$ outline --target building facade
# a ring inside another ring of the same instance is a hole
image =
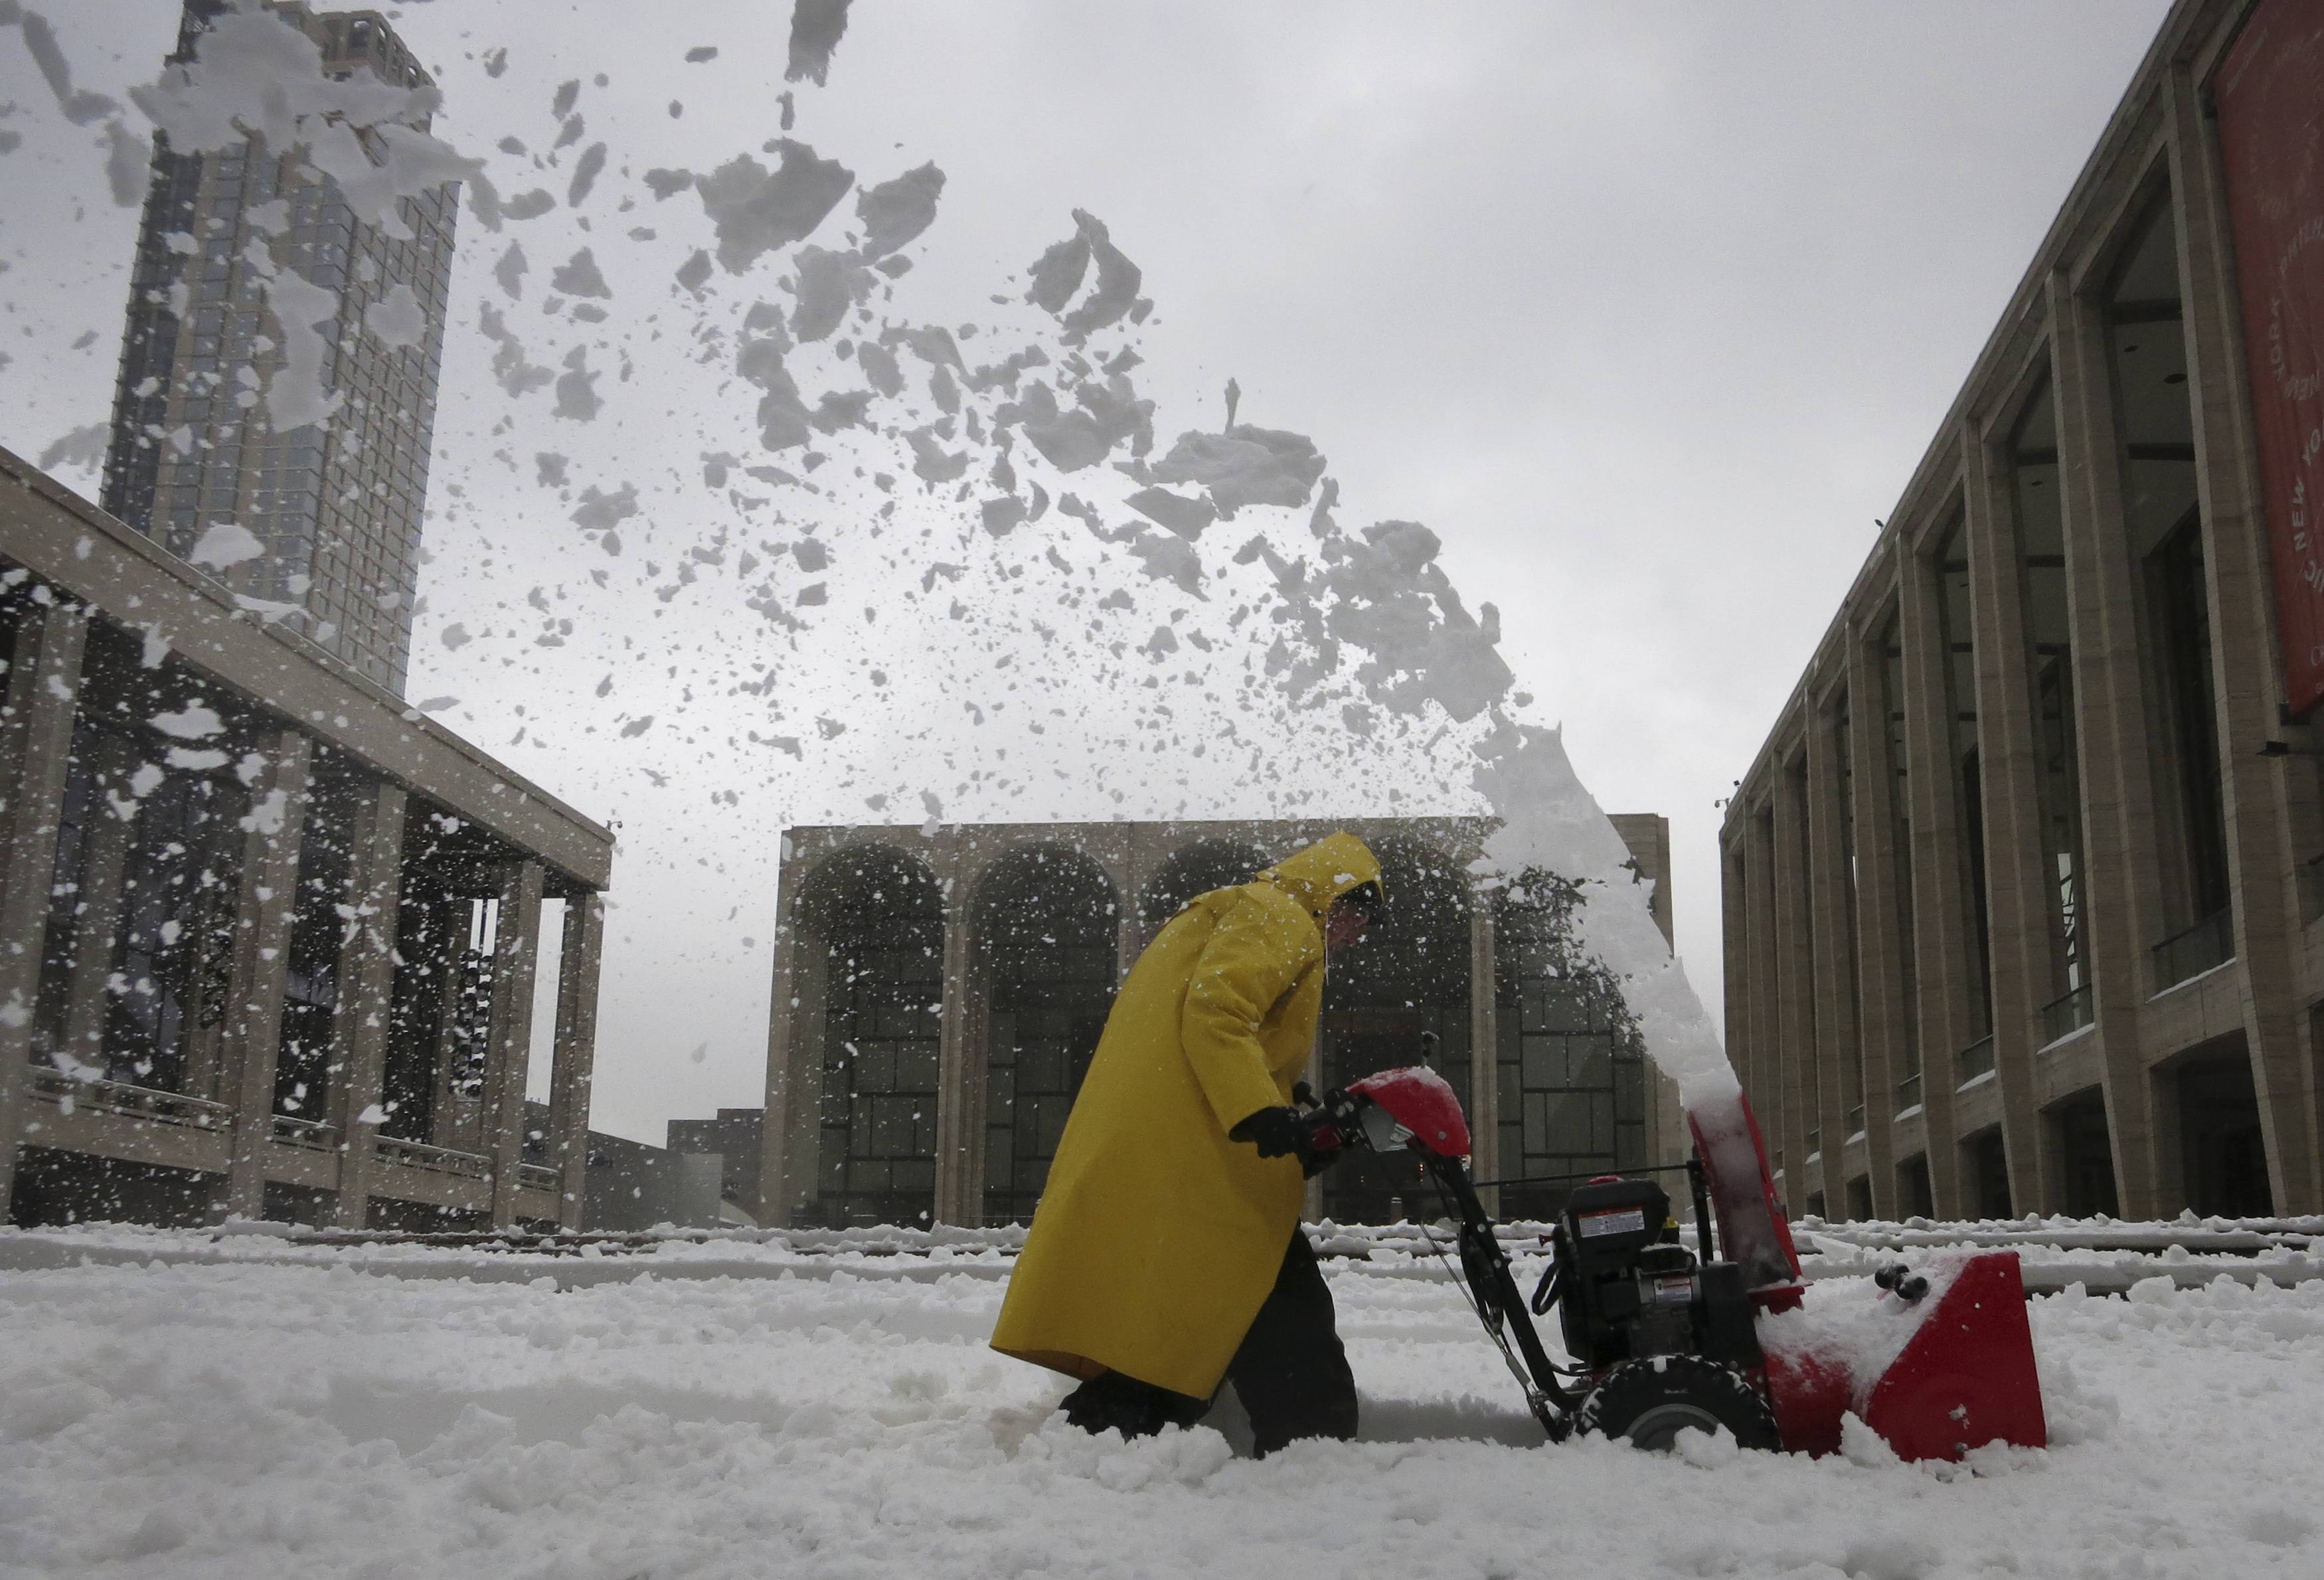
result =
[[[1268,864],[1342,826],[1367,840],[1382,862],[1391,905],[1361,944],[1333,954],[1310,1079],[1318,1090],[1423,1057],[1422,1033],[1435,1034],[1435,1064],[1462,1095],[1476,1138],[1475,1177],[1515,1180],[1639,1166],[1684,1154],[1674,1090],[1650,1069],[1617,988],[1574,952],[1555,884],[1487,891],[1468,872],[1492,825],[1478,818],[1351,820],[795,828],[787,833],[779,876],[766,1113],[755,1216],[761,1224],[991,1224],[1028,1221],[1119,981],[1162,924],[1195,893],[1249,880]],[[1311,1187],[1310,1216],[1370,1222],[1435,1207],[1408,1162],[1361,1156],[1342,1163]],[[1644,815],[1615,818],[1668,938],[1667,822]],[[1563,1195],[1560,1184],[1503,1187],[1502,1210],[1541,1215]]]
[[[2324,6],[2309,0],[2186,0],[2175,6],[1729,808],[1721,836],[1728,1035],[1792,1210],[1842,1217],[2324,1211],[2318,1052],[2324,1019],[2324,739],[2295,722],[2315,705],[2319,587],[2306,517],[2318,444],[2287,448],[2273,432],[2316,433],[2324,270],[2300,238],[2324,233],[2324,187],[2313,171],[2313,106],[2324,98]]]
[[[0,449],[0,1207],[18,1224],[106,1218],[192,1224],[233,1214],[360,1228],[580,1224],[603,911],[613,837],[302,637],[240,607],[233,593]],[[558,975],[550,1104],[543,1133],[528,1139],[524,1095],[542,950]],[[562,909],[561,939],[542,937],[549,907]]]
[[[399,202],[393,226],[359,219],[334,181],[254,137],[218,152],[174,152],[159,134],[141,226],[101,503],[109,513],[184,557],[220,522],[253,533],[263,551],[215,570],[233,592],[287,608],[287,622],[367,678],[400,694],[406,677],[459,190],[448,184]],[[383,84],[427,87],[429,77],[378,12],[319,13],[285,3],[270,9],[315,42],[332,77],[367,71]],[[189,60],[225,0],[189,0],[173,64]],[[294,426],[276,391],[309,377],[329,413]],[[251,376],[263,371],[273,381],[263,395]]]

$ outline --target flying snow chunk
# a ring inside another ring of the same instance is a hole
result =
[[[853,173],[835,161],[823,160],[809,146],[787,138],[779,141],[779,167],[771,172],[746,153],[696,179],[697,190],[718,236],[718,261],[730,273],[741,274],[767,252],[788,246],[812,234],[853,183]]]
[[[223,733],[225,726],[220,716],[212,708],[198,702],[189,702],[179,711],[154,716],[148,721],[152,728],[174,739],[189,741],[203,740]]]
[[[338,409],[342,398],[326,391],[321,374],[327,348],[318,327],[336,319],[340,305],[337,293],[309,282],[286,268],[264,284],[265,300],[283,330],[283,362],[267,385],[265,399],[272,430],[281,434],[325,420]]]
[[[1060,313],[1081,286],[1090,263],[1091,251],[1088,235],[1077,229],[1075,236],[1050,245],[1028,269],[1028,301],[1052,314]]]
[[[785,341],[773,337],[746,338],[736,354],[736,372],[763,391],[757,412],[762,446],[772,451],[806,445],[810,438],[811,416],[784,362]]]
[[[900,394],[903,388],[903,374],[898,360],[892,352],[880,344],[866,339],[857,346],[857,360],[867,382],[881,394],[891,398]]]
[[[529,262],[520,242],[512,241],[491,272],[504,293],[512,300],[521,300],[521,278],[529,270]]]
[[[1045,457],[1062,471],[1074,472],[1103,461],[1120,443],[1132,440],[1134,453],[1142,454],[1150,447],[1152,402],[1137,400],[1126,378],[1117,374],[1102,385],[1085,378],[1074,389],[1079,410],[1061,411],[1053,391],[1044,381],[1029,383],[1021,400],[1003,406],[995,414],[996,424],[1018,426]]]
[[[1145,516],[1186,540],[1195,540],[1217,517],[1217,513],[1208,502],[1199,497],[1190,499],[1157,486],[1149,486],[1128,496],[1126,503]]]
[[[800,248],[794,265],[797,307],[791,319],[791,330],[802,343],[823,340],[840,327],[850,310],[866,297],[876,279],[851,254],[811,245]]]
[[[1167,456],[1154,467],[1153,476],[1162,483],[1194,483],[1205,487],[1222,518],[1231,518],[1240,508],[1253,504],[1295,507],[1305,504],[1326,463],[1311,440],[1299,434],[1241,426],[1224,434],[1183,433]]]
[[[1027,300],[1061,318],[1068,346],[1079,344],[1097,330],[1119,322],[1137,307],[1143,272],[1112,244],[1106,226],[1084,210],[1074,208],[1075,236],[1049,246],[1029,269]],[[1068,314],[1064,310],[1081,286],[1093,261],[1097,264],[1096,282],[1080,306]]]
[[[114,202],[123,208],[137,207],[142,201],[150,180],[152,151],[144,139],[129,131],[118,117],[107,122],[108,155],[106,164],[107,181]]]
[[[812,80],[818,86],[825,85],[832,55],[845,32],[850,0],[795,0],[789,40],[787,81]]]
[[[266,544],[246,529],[232,522],[218,522],[207,528],[185,555],[189,562],[220,570],[259,558],[266,552]]]
[[[926,429],[908,431],[907,438],[916,457],[913,468],[916,475],[931,483],[943,483],[956,480],[965,472],[972,459],[969,452],[947,453],[938,446]]]
[[[608,154],[607,144],[601,142],[590,144],[579,160],[569,184],[567,200],[568,207],[578,208],[586,201],[607,162]]]
[[[1134,309],[1142,282],[1142,271],[1111,244],[1106,226],[1084,210],[1073,211],[1076,222],[1088,239],[1098,271],[1095,285],[1081,305],[1062,319],[1069,345],[1086,338],[1090,334],[1120,321]]]
[[[458,705],[458,698],[451,696],[441,696],[425,699],[417,705],[420,711],[431,713],[444,710]]]
[[[42,450],[37,463],[42,471],[52,471],[60,467],[94,467],[102,465],[110,438],[110,430],[107,424],[97,423],[77,429],[64,435]]]
[[[567,262],[551,272],[552,288],[569,296],[589,298],[610,298],[612,294],[595,261],[592,248],[582,247]]]
[[[717,46],[696,46],[686,51],[685,60],[687,63],[702,63],[715,60],[718,57],[719,50]]]
[[[581,494],[581,503],[569,518],[585,531],[601,531],[610,529],[638,513],[637,490],[634,484],[625,483],[617,494],[607,495],[595,485],[588,486]]]
[[[945,180],[944,173],[932,161],[871,189],[859,191],[855,210],[864,228],[862,256],[867,260],[877,259],[909,243],[927,229],[934,218]]]
[[[364,325],[374,338],[388,346],[401,348],[417,346],[427,328],[424,311],[410,285],[398,282],[383,299],[364,309]]]
[[[557,402],[553,415],[558,418],[581,421],[593,420],[603,405],[603,399],[595,393],[595,383],[600,375],[586,367],[586,347],[576,346],[570,350],[563,365],[567,371],[555,379]]]
[[[1139,528],[1130,537],[1127,547],[1150,577],[1171,582],[1197,597],[1204,596],[1202,586],[1205,574],[1199,556],[1191,544],[1178,537]],[[1117,589],[1121,607],[1131,607],[1131,601],[1125,591]]]

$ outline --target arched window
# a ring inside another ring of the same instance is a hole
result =
[[[984,1221],[996,1224],[1028,1221],[1040,1196],[1073,1101],[1103,1029],[1115,990],[1118,900],[1102,868],[1087,855],[1062,845],[1020,849],[1000,861],[979,886],[974,919],[979,982],[984,1003]]]
[[[925,1227],[933,1221],[943,969],[944,897],[931,873],[918,860],[883,846],[842,850],[822,863],[802,890],[798,913],[811,947],[823,949],[823,1012],[815,1200],[807,1218],[826,1225],[887,1224]]]

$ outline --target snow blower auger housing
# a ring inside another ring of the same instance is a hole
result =
[[[1469,1175],[1470,1132],[1452,1088],[1425,1066],[1379,1072],[1315,1101],[1301,1091],[1309,1142],[1321,1155],[1352,1146],[1414,1155],[1453,1221],[1461,1280],[1489,1336],[1501,1351],[1535,1415],[1553,1441],[1591,1431],[1651,1449],[1671,1449],[1683,1430],[1726,1431],[1743,1447],[1826,1453],[1839,1448],[1845,1414],[1853,1409],[1905,1458],[1953,1458],[1992,1440],[2040,1447],[2047,1437],[2015,1256],[1970,1256],[1931,1280],[1903,1269],[1885,1270],[1875,1313],[1856,1314],[1830,1335],[1802,1305],[1804,1288],[1753,1119],[1738,1096],[1730,1137],[1695,1126],[1696,1155],[1687,1165],[1698,1251],[1681,1243],[1668,1194],[1654,1180],[1606,1175],[1574,1187],[1547,1239],[1553,1260],[1528,1299],[1520,1295],[1508,1254]],[[1570,1365],[1552,1362],[1533,1320],[1555,1307]]]

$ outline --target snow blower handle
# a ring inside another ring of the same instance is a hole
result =
[[[1357,1104],[1346,1093],[1334,1089],[1319,1101],[1312,1086],[1304,1080],[1294,1084],[1292,1113],[1301,1141],[1298,1151],[1306,1178],[1312,1178],[1344,1156],[1352,1138],[1360,1137],[1360,1131],[1351,1123]]]

